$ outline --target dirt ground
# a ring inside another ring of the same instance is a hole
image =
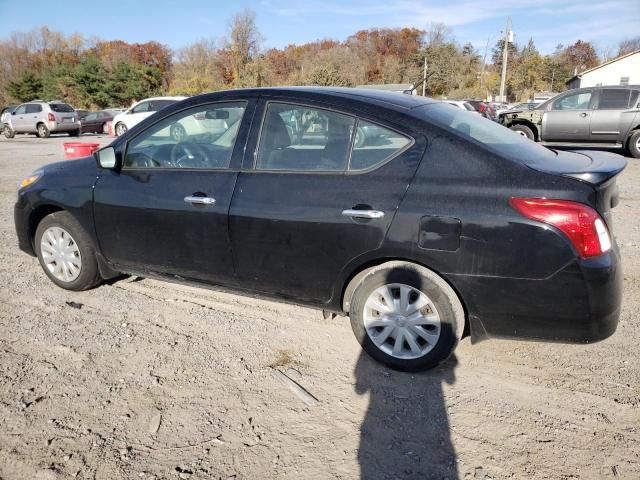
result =
[[[640,479],[640,161],[634,159],[619,179],[622,200],[615,210],[615,233],[624,258],[625,286],[623,314],[616,334],[606,341],[587,346],[493,340],[473,345],[465,338],[451,361],[435,371],[414,375],[390,371],[364,357],[345,317],[326,321],[318,311],[139,278],[123,278],[87,292],[73,293],[54,287],[41,270],[37,260],[18,251],[12,214],[17,182],[37,167],[61,158],[64,136],[44,140],[23,136],[0,140],[0,479],[356,479],[570,479]],[[107,137],[83,136],[83,141],[110,142]]]

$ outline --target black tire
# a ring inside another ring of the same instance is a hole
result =
[[[170,129],[170,135],[172,139],[178,142],[183,140],[186,138],[187,134],[185,128],[181,125],[177,123],[173,125],[172,125]]]
[[[80,135],[80,130],[75,130],[77,131],[69,131],[68,134],[71,137],[79,137]]]
[[[37,134],[39,138],[46,138],[50,137],[50,132],[48,128],[44,123],[41,123],[37,125]]]
[[[47,216],[40,222],[36,230],[34,241],[36,253],[40,263],[45,273],[55,284],[64,289],[75,291],[80,291],[89,289],[100,283],[101,279],[100,275],[94,247],[92,242],[89,236],[73,216],[67,212],[61,211]],[[56,227],[60,228],[69,234],[79,250],[81,259],[80,274],[73,281],[64,281],[57,278],[48,269],[43,259],[42,246],[41,244],[44,233],[51,227]]]
[[[3,132],[4,136],[8,139],[11,139],[15,137],[15,131],[11,129],[12,128],[8,125],[5,125],[3,128]]]
[[[107,128],[107,124],[105,123],[103,123],[100,128],[98,132],[95,133],[100,134],[107,134],[108,132]]]
[[[533,141],[535,141],[535,136],[533,130],[529,127],[525,125],[519,124],[517,124],[510,127],[508,127],[512,130],[520,134]]]
[[[357,277],[358,282],[350,302],[349,313],[353,332],[366,353],[379,362],[397,370],[406,371],[420,371],[432,368],[444,361],[451,355],[462,336],[465,324],[465,316],[463,307],[457,295],[450,285],[439,276],[427,268],[406,262],[392,261],[370,269]],[[421,357],[410,359],[397,358],[381,350],[373,341],[366,330],[364,320],[364,307],[369,296],[378,288],[388,284],[401,284],[410,286],[424,293],[435,307],[440,319],[440,334],[433,348]]]
[[[627,145],[628,152],[635,158],[640,158],[640,130],[635,130],[630,136]]]

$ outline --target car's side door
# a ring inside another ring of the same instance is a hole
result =
[[[26,114],[27,104],[23,104],[18,106],[11,116],[10,122],[13,130],[17,132],[23,132],[26,125]]]
[[[122,159],[121,169],[102,171],[94,189],[94,211],[96,232],[101,252],[107,260],[122,271],[163,274],[215,283],[228,281],[234,276],[227,224],[229,207],[244,149],[247,132],[247,123],[256,104],[252,99],[201,104],[178,111],[160,120],[116,148]],[[183,137],[179,142],[166,133],[169,126],[183,118],[194,115],[206,117],[232,117],[236,119],[222,136],[211,137],[205,133]]]
[[[332,298],[336,282],[351,263],[380,248],[402,197],[419,163],[425,148],[425,137],[410,134],[401,124],[382,124],[344,112],[331,106],[307,103],[292,99],[266,100],[257,114],[251,136],[254,143],[248,143],[244,167],[239,175],[230,210],[229,223],[236,274],[242,284],[257,291],[322,304]]]
[[[580,91],[567,94],[562,96],[557,99],[550,105],[550,109],[543,114],[542,125],[542,140],[547,141],[563,141],[574,142],[578,141],[587,142],[590,140],[590,126],[593,110],[594,96],[592,90],[580,90]]]
[[[125,117],[125,122],[128,129],[129,129],[141,122],[141,121],[155,113],[152,108],[152,102],[149,100],[143,101],[134,106]]]
[[[25,119],[23,127],[23,130],[27,132],[36,132],[38,122],[42,120],[42,104],[27,104],[26,107]]]
[[[85,118],[81,120],[81,133],[92,132],[96,132],[96,125],[99,113],[95,112],[87,114]]]
[[[623,124],[623,114],[629,107],[630,99],[632,91],[626,88],[618,88],[607,87],[597,90],[597,105],[593,113],[590,126],[591,130],[591,141],[595,142],[612,143],[623,141],[628,129],[628,125]]]

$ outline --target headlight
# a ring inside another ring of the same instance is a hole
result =
[[[28,177],[27,177],[21,181],[19,185],[19,189],[21,189],[33,184],[39,180],[43,175],[43,171],[39,170],[34,172]]]

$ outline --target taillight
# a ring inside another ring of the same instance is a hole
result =
[[[53,122],[55,122],[55,115],[53,113],[49,112],[48,115],[48,121]]]
[[[486,105],[483,103],[479,103],[478,107],[478,111],[481,113],[484,113],[486,109]]]
[[[600,215],[592,208],[584,204],[572,201],[538,198],[511,198],[510,205],[524,216],[556,227],[566,235],[579,253],[582,258],[586,258],[601,255],[611,249],[611,240],[607,229]]]

